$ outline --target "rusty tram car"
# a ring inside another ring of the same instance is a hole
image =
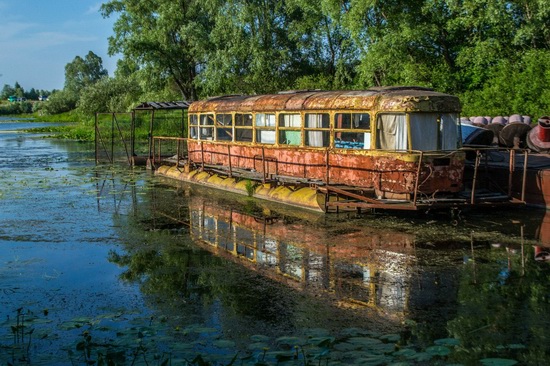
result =
[[[457,97],[421,87],[387,87],[356,91],[292,91],[275,94],[246,96],[238,95],[221,96],[191,103],[188,110],[187,138],[155,137],[153,161],[157,174],[306,208],[327,212],[345,209],[376,209],[417,210],[426,208],[455,207],[480,203],[472,194],[473,189],[465,190],[464,175],[466,154],[461,145],[460,113],[461,105]],[[163,144],[177,140],[177,153],[167,158],[162,158]],[[483,203],[510,202],[507,195],[498,194],[492,197],[484,196]]]

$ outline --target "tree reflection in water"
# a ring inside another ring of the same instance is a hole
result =
[[[430,222],[419,220],[411,228],[406,219],[357,217],[345,215],[334,217],[302,217],[261,207],[249,200],[230,203],[214,194],[204,195],[203,191],[185,187],[177,192],[171,189],[156,189],[139,203],[136,215],[126,216],[125,254],[111,253],[111,261],[127,268],[123,276],[124,280],[141,283],[142,290],[173,324],[200,324],[212,326],[245,348],[251,336],[258,333],[274,337],[319,327],[335,332],[354,325],[381,332],[401,332],[417,350],[428,349],[436,340],[451,337],[460,341],[446,360],[469,364],[488,357],[510,358],[536,364],[548,358],[547,338],[550,285],[548,264],[534,261],[533,241],[503,233],[479,230],[471,237],[467,221],[461,229],[438,222],[436,230]],[[494,240],[502,242],[502,247],[491,246]],[[417,225],[426,228],[425,232],[415,230]]]

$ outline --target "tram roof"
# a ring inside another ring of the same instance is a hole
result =
[[[189,106],[189,112],[251,112],[321,110],[370,110],[407,112],[411,111],[440,112],[461,112],[461,106],[458,97],[434,91],[433,89],[420,87],[380,87],[363,90],[343,91],[328,91],[310,90],[281,92],[276,94],[256,95],[230,95],[210,98],[205,100],[194,102]]]
[[[144,102],[134,108],[134,110],[160,110],[177,109],[181,110],[189,108],[190,102],[186,101],[173,101],[169,102]]]

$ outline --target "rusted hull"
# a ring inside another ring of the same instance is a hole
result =
[[[299,148],[286,148],[263,146],[245,146],[193,141],[189,140],[188,145],[189,161],[198,165],[204,164],[239,169],[251,170],[262,174],[268,179],[273,176],[285,176],[306,179],[334,185],[343,185],[366,189],[373,189],[382,194],[386,192],[398,194],[413,195],[416,189],[418,193],[428,195],[437,192],[458,193],[462,188],[464,165],[464,154],[460,152],[445,154],[424,154],[355,150],[318,150]]]

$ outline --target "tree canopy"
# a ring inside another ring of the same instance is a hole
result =
[[[109,53],[120,57],[114,79],[97,85],[86,93],[86,108],[95,106],[92,95],[101,95],[101,88],[109,89],[107,93],[128,91],[128,95],[118,98],[127,108],[145,98],[175,98],[189,100],[224,94],[251,94],[293,89],[356,89],[387,85],[415,85],[426,86],[462,97],[465,115],[509,114],[516,113],[538,116],[548,113],[550,105],[548,86],[550,81],[550,6],[545,0],[381,0],[227,0],[108,0],[101,7],[102,16],[116,18],[109,42]],[[91,52],[83,59],[78,57],[66,67],[66,90],[84,90],[106,75],[97,56]]]
[[[64,88],[66,92],[71,92],[78,96],[84,88],[92,85],[104,77],[108,76],[108,72],[103,66],[101,58],[91,51],[89,51],[87,55],[83,58],[77,55],[72,62],[68,63],[65,67],[65,84]]]

